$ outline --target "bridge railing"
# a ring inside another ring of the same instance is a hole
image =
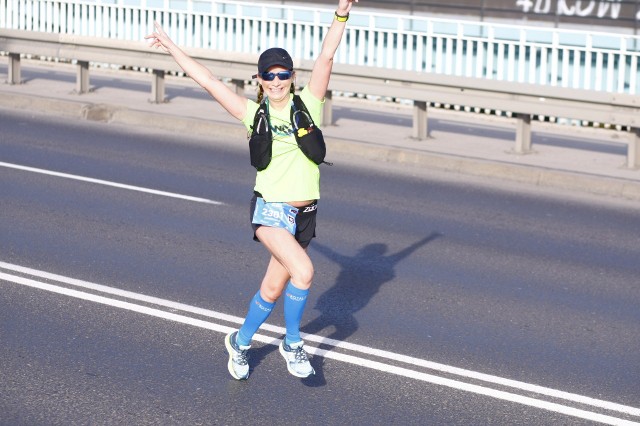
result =
[[[628,140],[627,167],[634,168],[640,167],[640,97],[627,94],[615,94],[577,89],[545,86],[402,70],[393,70],[359,65],[335,64],[324,110],[324,124],[331,124],[331,91],[346,91],[388,97],[395,97],[412,100],[414,104],[413,136],[418,139],[427,139],[427,105],[433,102],[508,111],[516,118],[516,137],[514,153],[527,153],[531,151],[531,116],[536,115],[549,115],[610,124],[630,129]],[[20,83],[20,60],[22,53],[76,61],[78,65],[77,84],[78,92],[83,93],[89,90],[89,63],[94,62],[152,69],[152,95],[157,102],[164,101],[164,76],[167,71],[178,71],[179,67],[169,55],[150,49],[147,43],[60,34],[0,29],[0,51],[9,52],[9,83]],[[255,72],[257,54],[191,48],[186,51],[218,76],[228,78],[243,92],[247,77]],[[314,61],[302,60],[297,67],[298,82],[308,81]]]
[[[336,63],[459,76],[618,93],[638,94],[640,90],[640,36],[530,27],[468,21],[429,18],[420,16],[358,11],[353,13],[336,56]],[[286,48],[296,60],[310,59],[316,56],[335,9],[236,1],[198,0],[169,1],[160,0],[0,0],[0,28],[26,30],[124,40],[139,40],[150,31],[154,20],[159,21],[178,44],[187,47],[253,54],[276,45]]]

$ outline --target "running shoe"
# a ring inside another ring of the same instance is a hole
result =
[[[248,353],[249,346],[239,346],[236,341],[237,331],[228,334],[225,338],[225,344],[227,351],[229,354],[228,369],[233,378],[240,380],[246,380],[249,376]]]
[[[315,371],[308,360],[308,356],[303,347],[304,343],[303,341],[297,342],[290,345],[286,344],[284,338],[279,347],[279,351],[287,363],[287,366],[289,373],[296,377],[305,378],[315,374]]]

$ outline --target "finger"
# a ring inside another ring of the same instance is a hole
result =
[[[156,31],[160,34],[165,34],[165,33],[161,25],[156,21],[155,20],[155,25]]]

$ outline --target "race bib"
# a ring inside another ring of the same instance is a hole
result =
[[[259,197],[257,199],[252,221],[253,223],[272,227],[284,228],[293,235],[295,235],[296,229],[296,216],[298,212],[298,209],[286,203],[271,203],[265,202],[263,198]]]

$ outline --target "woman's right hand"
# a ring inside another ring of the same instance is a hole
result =
[[[171,47],[176,46],[173,42],[165,32],[157,21],[154,21],[155,32],[152,33],[144,37],[146,39],[151,40],[149,47],[162,48],[166,53],[171,53]]]

